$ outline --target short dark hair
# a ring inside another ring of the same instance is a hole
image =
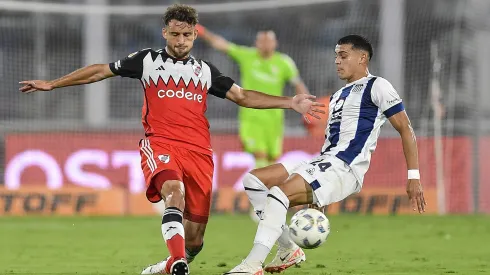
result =
[[[165,26],[168,26],[169,22],[174,19],[181,22],[185,22],[191,25],[195,26],[198,22],[198,14],[196,10],[192,7],[188,5],[180,4],[175,4],[168,7],[163,17],[163,21]]]
[[[362,36],[358,35],[347,35],[347,36],[340,38],[337,43],[339,45],[351,44],[353,49],[358,49],[367,51],[369,55],[369,59],[370,61],[373,55],[373,49],[371,44],[368,39]]]

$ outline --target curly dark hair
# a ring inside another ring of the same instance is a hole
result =
[[[188,5],[180,4],[175,4],[168,7],[163,17],[163,21],[165,26],[168,26],[169,22],[174,19],[181,22],[185,22],[191,25],[195,26],[198,22],[198,14],[196,10],[192,7]]]

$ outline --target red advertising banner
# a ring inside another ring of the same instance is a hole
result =
[[[154,211],[153,206],[147,203],[143,194],[145,187],[143,175],[140,168],[140,158],[138,147],[139,135],[119,133],[37,133],[35,134],[13,134],[6,137],[5,176],[4,183],[6,189],[11,190],[32,186],[38,186],[54,190],[67,187],[78,187],[105,190],[119,188],[126,190],[129,195],[129,214],[148,214]],[[344,203],[330,208],[329,212],[349,212],[352,203],[359,203],[353,208],[364,213],[389,213],[394,208],[404,212],[408,208],[404,192],[407,174],[400,138],[381,138],[373,156],[370,169],[366,176],[363,189],[359,195],[351,198]],[[233,135],[216,135],[212,138],[215,166],[213,211],[218,212],[228,212],[247,211],[248,202],[242,191],[241,177],[255,166],[253,157],[242,151],[238,138]],[[449,213],[468,213],[472,211],[472,183],[471,140],[463,137],[443,139],[445,166],[444,164],[446,207]],[[431,211],[436,211],[436,164],[433,156],[434,142],[432,138],[419,138],[420,165],[422,179]],[[319,152],[324,139],[286,138],[284,144],[284,154],[279,161],[291,162],[309,159]],[[490,204],[482,203],[480,207],[490,208]],[[481,190],[488,192],[489,186],[484,185]],[[141,207],[130,207],[137,204]]]

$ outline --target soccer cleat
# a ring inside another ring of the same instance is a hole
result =
[[[245,275],[263,275],[264,273],[262,266],[260,263],[255,265],[242,261],[243,262],[228,272],[227,272],[222,275],[232,275],[236,274]]]
[[[189,268],[186,260],[184,259],[180,259],[173,262],[170,262],[171,258],[170,259],[170,255],[167,259],[157,263],[149,266],[143,270],[141,274],[160,274],[183,275],[188,275],[189,273]]]
[[[285,248],[279,247],[275,257],[270,264],[265,265],[265,271],[271,273],[279,273],[294,265],[297,265],[302,262],[306,260],[306,257],[302,249],[295,244],[292,248],[287,249]]]
[[[181,259],[174,261],[171,265],[170,269],[169,269],[167,274],[176,275],[189,275],[189,268],[186,259]]]
[[[162,261],[155,264],[149,266],[144,269],[141,274],[169,274],[166,270],[167,261],[171,258],[169,256],[168,258]]]

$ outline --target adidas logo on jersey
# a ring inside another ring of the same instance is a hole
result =
[[[116,70],[119,70],[121,67],[121,62],[119,59],[118,61],[114,63],[114,66]]]
[[[164,70],[166,69],[162,66],[164,65],[162,65],[155,70]]]

